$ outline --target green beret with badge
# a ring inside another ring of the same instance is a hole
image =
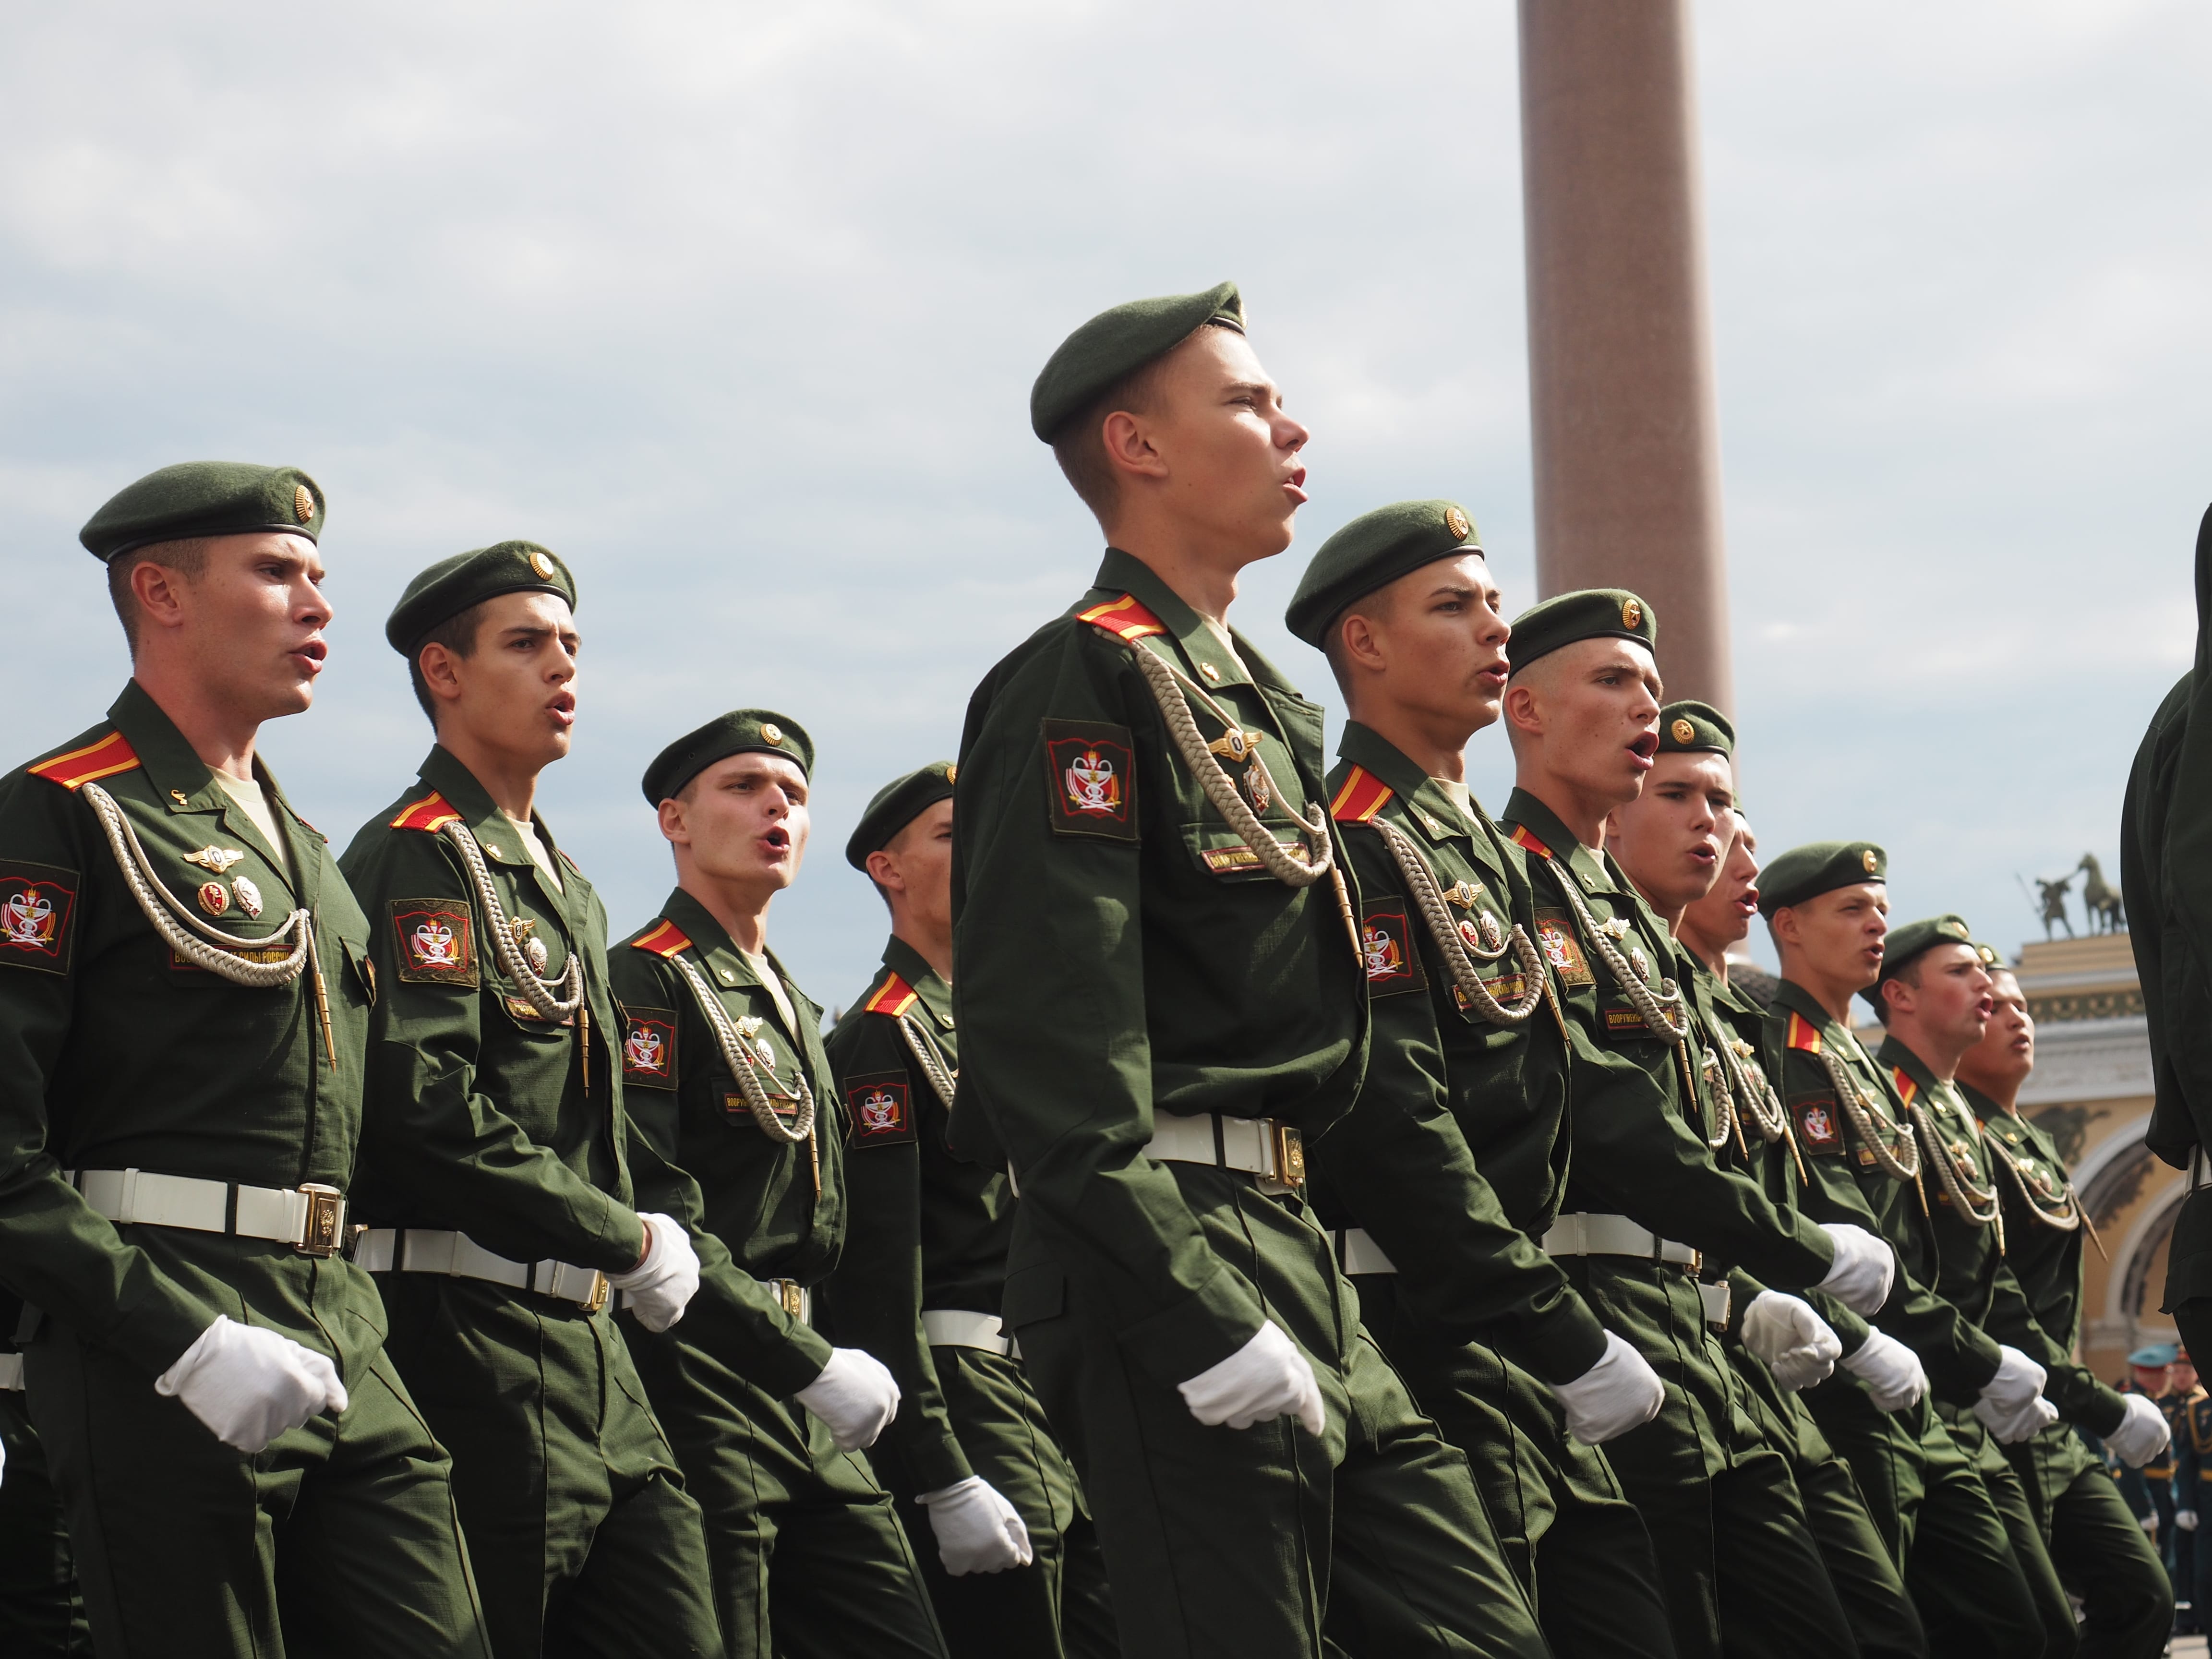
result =
[[[1063,426],[1126,377],[1169,352],[1203,325],[1217,324],[1244,332],[1243,307],[1235,283],[1224,282],[1201,292],[1130,301],[1103,312],[1076,329],[1053,354],[1033,385],[1030,398],[1031,428],[1041,441],[1053,443]]]
[[[810,775],[815,752],[808,732],[788,717],[770,710],[747,708],[720,715],[671,743],[652,762],[642,778],[642,790],[648,803],[654,805],[679,793],[702,770],[720,760],[737,754],[757,752],[781,756],[796,763],[803,774]]]
[[[1332,624],[1351,605],[1431,562],[1484,551],[1470,517],[1459,504],[1442,499],[1401,501],[1366,513],[1342,526],[1322,544],[1307,568],[1285,613],[1285,624],[1293,635],[1320,649]]]
[[[1854,841],[1812,842],[1784,852],[1765,866],[1760,875],[1759,909],[1762,917],[1771,920],[1776,912],[1841,888],[1869,883],[1886,883],[1887,854],[1875,843]]]
[[[1929,950],[1948,943],[1973,946],[1972,933],[1964,920],[1954,914],[1917,920],[1892,929],[1887,936],[1881,968],[1875,988],[1866,994],[1872,1001],[1881,982],[1894,977]]]
[[[319,486],[300,469],[202,460],[166,466],[131,483],[105,503],[80,530],[79,539],[103,563],[143,547],[161,543],[241,534],[283,532],[318,541],[325,517],[325,500]]]
[[[483,602],[514,592],[546,592],[563,599],[574,611],[578,595],[573,574],[559,557],[537,543],[514,539],[456,555],[434,563],[410,581],[387,621],[385,635],[394,649],[412,659],[428,635],[442,623]]]
[[[1978,957],[1985,971],[1993,974],[1999,971],[2012,972],[2011,965],[1998,949],[1978,939],[1972,944]]]
[[[929,763],[887,784],[872,797],[845,847],[846,860],[855,870],[866,871],[868,855],[884,848],[927,808],[954,795],[957,766],[953,762],[941,761]]]
[[[1658,752],[1714,752],[1733,758],[1735,738],[1733,725],[1723,713],[1707,703],[1693,700],[1682,700],[1665,705],[1660,711]]]
[[[1589,639],[1619,638],[1656,650],[1656,619],[1650,606],[1638,596],[1626,589],[1601,588],[1568,592],[1540,602],[1514,620],[1507,649],[1512,672],[1517,673],[1547,654]]]

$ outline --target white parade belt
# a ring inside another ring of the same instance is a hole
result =
[[[796,1280],[787,1279],[769,1279],[756,1281],[767,1287],[787,1316],[802,1323],[811,1323],[811,1291]],[[616,1304],[619,1309],[632,1305],[634,1299],[629,1291],[617,1292]]]
[[[1209,1114],[1183,1115],[1159,1113],[1154,1116],[1154,1134],[1145,1148],[1148,1155],[1161,1161],[1190,1163],[1248,1172],[1260,1176],[1263,1190],[1283,1194],[1304,1184],[1305,1175],[1302,1139],[1297,1127],[1277,1120]]]
[[[1650,1261],[1679,1264],[1695,1270],[1703,1261],[1699,1252],[1686,1244],[1662,1238],[1625,1216],[1586,1212],[1562,1213],[1540,1241],[1543,1250],[1553,1257],[1604,1255],[1632,1257]]]
[[[921,1316],[922,1328],[928,1345],[971,1348],[1019,1358],[1018,1345],[1009,1336],[1003,1334],[1001,1316],[962,1310],[922,1310]]]
[[[1348,1276],[1396,1273],[1395,1265],[1364,1229],[1353,1228],[1333,1231],[1330,1237],[1342,1271]]]
[[[527,1263],[513,1261],[485,1249],[461,1232],[444,1230],[371,1228],[363,1231],[353,1254],[356,1263],[368,1271],[433,1273],[476,1279],[552,1297],[595,1312],[605,1304],[610,1290],[606,1275],[599,1270],[549,1260]]]
[[[23,1357],[20,1352],[10,1352],[0,1354],[0,1391],[19,1391],[24,1389]]]
[[[328,1257],[339,1254],[344,1243],[345,1199],[337,1188],[307,1182],[295,1188],[271,1188],[127,1169],[120,1170],[88,1170],[64,1172],[90,1207],[118,1224],[153,1225],[281,1242],[309,1255]]]

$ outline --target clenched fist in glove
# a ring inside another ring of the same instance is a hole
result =
[[[699,1260],[684,1228],[672,1218],[659,1212],[639,1215],[647,1232],[647,1249],[637,1266],[625,1273],[610,1275],[608,1283],[627,1295],[629,1304],[646,1329],[654,1333],[665,1331],[678,1320],[700,1284]]]
[[[273,1440],[322,1412],[343,1413],[349,1401],[331,1359],[267,1328],[239,1324],[220,1316],[154,1383],[157,1395],[177,1398],[223,1443],[249,1455],[263,1451]]]
[[[2131,1394],[2124,1396],[2125,1413],[2122,1425],[2103,1437],[2105,1445],[2129,1468],[2142,1468],[2167,1451],[2172,1437],[2169,1424],[2156,1404],[2146,1395]]]
[[[1813,1308],[1801,1298],[1767,1290],[1756,1296],[1747,1307],[1741,1324],[1744,1346],[1769,1368],[1784,1389],[1801,1390],[1815,1386],[1831,1376],[1843,1350],[1838,1337]]]
[[[1845,1306],[1861,1316],[1870,1316],[1886,1303],[1892,1287],[1896,1262],[1894,1252],[1885,1241],[1852,1224],[1821,1224],[1835,1248],[1835,1258],[1828,1273],[1815,1288],[1833,1296]]]
[[[2040,1395],[2047,1376],[2044,1368],[2014,1347],[2000,1345],[2000,1366],[1995,1376],[1983,1388],[1972,1410],[2001,1443],[2014,1443],[2027,1439],[2057,1420],[2057,1409]]]
[[[1925,1395],[1929,1382],[1923,1365],[1911,1349],[1877,1329],[1870,1329],[1864,1342],[1852,1353],[1841,1358],[1842,1366],[1861,1379],[1876,1407],[1887,1413],[1911,1407]]]
[[[918,1501],[927,1507],[941,1559],[948,1573],[956,1577],[973,1573],[994,1573],[1032,1563],[1033,1553],[1025,1524],[1012,1504],[979,1476],[971,1476],[951,1486],[918,1495]]]
[[[1664,1383],[1642,1356],[1620,1336],[1607,1331],[1604,1353],[1584,1374],[1565,1383],[1548,1385],[1565,1409],[1571,1434],[1585,1444],[1601,1444],[1651,1420],[1659,1413],[1664,1400]]]
[[[1323,1401],[1310,1362],[1279,1328],[1270,1321],[1236,1353],[1176,1386],[1194,1418],[1202,1424],[1242,1429],[1277,1416],[1294,1416],[1311,1434],[1321,1435],[1325,1428]]]
[[[826,1424],[839,1450],[849,1452],[870,1447],[894,1419],[902,1394],[890,1370],[864,1350],[835,1347],[817,1379],[794,1395],[800,1406]]]

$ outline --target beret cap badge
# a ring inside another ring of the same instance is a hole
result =
[[[763,721],[759,728],[760,737],[770,744],[781,744],[783,735],[780,727],[774,721]]]
[[[1444,515],[1445,526],[1453,536],[1464,539],[1471,531],[1471,521],[1462,508],[1455,504],[1448,507]]]
[[[1878,856],[1873,849],[1869,848],[1863,852],[1862,860],[1864,869],[1869,873],[1876,872],[1879,866]]]
[[[1686,744],[1693,740],[1697,732],[1692,722],[1686,719],[1678,718],[1672,723],[1672,732],[1676,742]]]
[[[1642,608],[1638,601],[1632,597],[1623,600],[1621,607],[1622,626],[1632,629],[1639,628],[1642,618]]]
[[[304,483],[297,483],[295,487],[293,507],[295,519],[301,524],[308,523],[314,516],[314,499],[312,493]]]
[[[554,573],[553,562],[548,554],[542,550],[533,549],[529,556],[529,561],[532,569],[539,577],[550,579]]]

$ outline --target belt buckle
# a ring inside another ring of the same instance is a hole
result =
[[[1301,1132],[1293,1125],[1270,1120],[1275,1167],[1275,1180],[1288,1188],[1303,1188],[1307,1177]]]
[[[302,1254],[327,1259],[340,1255],[347,1243],[343,1224],[345,1203],[343,1194],[337,1188],[318,1183],[303,1183],[296,1190],[307,1199],[301,1239],[295,1248]]]
[[[805,1317],[805,1289],[795,1279],[781,1279],[775,1281],[780,1303],[784,1311],[792,1318],[802,1321]]]
[[[607,1274],[602,1271],[593,1270],[591,1291],[588,1297],[580,1305],[589,1313],[596,1314],[606,1307],[611,1293],[611,1285]]]

